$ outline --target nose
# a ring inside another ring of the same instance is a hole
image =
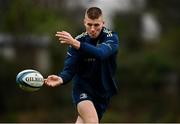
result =
[[[95,32],[95,27],[93,26],[91,26],[90,30],[92,31],[90,32]]]

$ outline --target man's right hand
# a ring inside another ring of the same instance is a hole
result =
[[[62,78],[56,75],[50,75],[46,78],[48,79],[44,79],[44,84],[48,86],[53,87],[61,85],[63,82]]]

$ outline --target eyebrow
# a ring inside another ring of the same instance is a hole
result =
[[[87,23],[87,25],[92,25],[97,26],[101,24],[98,23],[93,24],[91,23]]]

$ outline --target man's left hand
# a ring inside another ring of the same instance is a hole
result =
[[[54,35],[58,37],[61,44],[65,44],[70,45],[77,49],[81,48],[80,47],[80,42],[73,38],[70,33],[69,33],[65,31],[60,31],[62,32],[56,32],[56,35]]]

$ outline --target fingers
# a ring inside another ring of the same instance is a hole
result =
[[[65,31],[58,32],[60,31],[56,32],[57,35],[60,35],[71,36],[70,33],[69,33]]]
[[[46,85],[50,87],[54,87],[60,85],[61,82],[60,81],[58,76],[56,75],[51,75],[46,78],[48,79],[44,79],[45,86]]]
[[[56,32],[55,36],[59,37],[59,39],[60,43],[65,44],[71,44],[73,42],[73,38],[70,33],[69,33],[65,31],[60,31],[62,32]]]
[[[68,32],[64,31],[60,31],[62,32],[56,32],[55,36],[67,38],[71,37],[71,36]]]
[[[48,81],[53,80],[57,80],[59,77],[56,75],[49,75],[47,79]]]
[[[46,86],[51,87],[55,87],[55,84],[49,81],[46,81],[45,84]]]
[[[50,76],[48,76],[47,79],[44,79],[44,84],[48,86],[51,86],[50,80]]]
[[[66,36],[61,34],[56,34],[55,36],[59,37],[60,44],[61,43],[67,43],[68,45],[69,39],[70,38]]]
[[[47,79],[45,79],[43,80],[45,84],[47,83]]]
[[[61,44],[62,42],[62,44],[65,43],[67,42],[63,40],[62,40],[59,38]]]
[[[62,38],[67,39],[70,37],[64,34],[56,34],[55,36]]]
[[[50,81],[48,81],[48,77],[47,79],[44,79],[44,84],[48,86],[51,86]]]

